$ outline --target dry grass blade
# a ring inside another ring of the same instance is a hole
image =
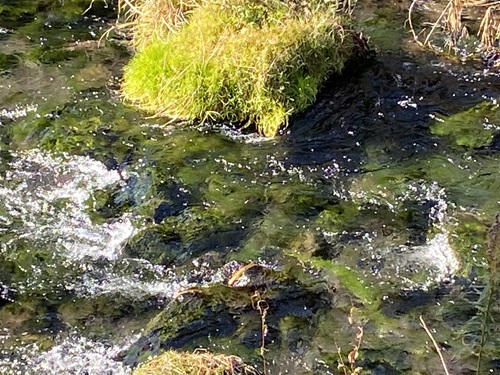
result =
[[[428,45],[430,37],[431,37],[435,30],[447,13],[449,8],[451,7],[452,3],[455,0],[450,0],[447,4],[444,10],[443,10],[431,29],[424,42],[423,45]]]
[[[133,35],[133,44],[136,49],[142,49],[153,40],[162,39],[164,36],[177,31],[179,27],[186,23],[187,15],[200,4],[197,0],[119,0],[119,13],[124,14],[125,18],[129,24],[132,24],[131,31]]]
[[[458,45],[460,40],[468,38],[469,34],[469,29],[477,30],[477,34],[480,38],[480,45],[482,50],[488,50],[499,45],[500,35],[499,29],[500,23],[497,14],[500,8],[500,1],[470,0],[449,0],[446,4],[445,8],[440,12],[438,18],[430,24],[432,25],[430,30],[426,35],[425,40],[422,44],[418,39],[420,34],[424,33],[426,29],[424,27],[418,34],[415,29],[412,18],[416,4],[418,4],[418,0],[413,0],[409,8],[407,23],[414,39],[420,46],[431,46],[431,38],[437,29],[441,29],[447,33],[450,38],[445,38],[447,44],[454,47]],[[470,15],[466,18],[469,24],[464,25],[463,16],[465,11]],[[475,24],[475,20],[481,20],[480,25]],[[477,17],[477,15],[482,13],[482,16]],[[422,22],[424,26],[428,22]]]
[[[463,9],[463,5],[462,0],[450,0],[450,6],[449,11],[447,15],[447,29],[451,32],[454,45],[460,37],[462,30],[462,23],[461,18]]]
[[[144,15],[144,14],[140,9],[135,6],[128,0],[120,0],[125,6],[125,8],[127,8],[131,10],[133,14],[138,15]],[[123,6],[120,7],[123,8]]]
[[[441,361],[441,363],[446,375],[450,375],[446,363],[442,354],[442,351],[433,336],[426,324],[422,316],[419,317],[421,326],[422,326],[431,340],[436,350]]]
[[[240,357],[229,355],[217,355],[204,351],[195,351],[194,353],[180,352],[170,350],[141,365],[133,371],[133,375],[171,375],[175,374],[184,375],[258,375],[258,372],[253,368],[245,364]]]
[[[243,276],[246,271],[255,266],[255,263],[251,262],[250,263],[246,265],[241,267],[233,273],[229,279],[228,278],[227,284],[232,287],[233,286],[237,283],[239,279]]]
[[[423,46],[423,44],[418,40],[418,36],[415,31],[412,21],[412,15],[413,9],[416,4],[419,1],[417,0],[413,0],[409,8],[408,17],[408,23],[410,30],[411,34],[412,33],[414,41],[418,43],[419,45]]]
[[[488,7],[486,10],[481,22],[479,29],[478,34],[481,38],[481,43],[484,47],[489,48],[493,46],[495,42],[497,34],[497,24],[494,19],[493,15],[494,7]]]
[[[260,354],[262,358],[263,364],[264,375],[267,375],[267,362],[265,356],[266,349],[265,348],[265,340],[267,336],[268,332],[268,327],[266,322],[266,318],[268,313],[269,307],[268,303],[263,299],[258,291],[255,291],[251,298],[253,308],[258,311],[261,317],[261,339]]]

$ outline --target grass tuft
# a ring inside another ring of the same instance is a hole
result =
[[[275,136],[281,126],[287,122],[290,115],[301,111],[314,102],[321,85],[330,74],[341,72],[354,47],[352,31],[344,26],[349,23],[349,16],[334,3],[326,0],[296,3],[292,0],[205,0],[181,2],[170,0],[150,0],[160,8],[153,21],[146,13],[151,5],[146,6],[147,0],[142,0],[136,5],[138,13],[135,20],[134,38],[138,51],[126,68],[122,88],[124,99],[151,113],[176,119],[227,121],[243,124],[255,124],[260,132],[267,136]]]
[[[217,355],[204,351],[192,353],[170,350],[141,365],[133,371],[133,375],[169,375],[173,374],[192,375],[256,375],[259,373],[251,367],[244,364],[240,358],[235,356]]]

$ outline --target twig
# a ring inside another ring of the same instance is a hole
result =
[[[446,375],[450,375],[449,371],[448,371],[446,363],[442,354],[442,352],[440,348],[434,338],[432,334],[428,328],[422,316],[419,317],[420,320],[420,324],[424,329],[431,340],[440,358],[442,365],[443,368],[446,374]]]
[[[447,4],[445,8],[441,13],[439,17],[433,26],[426,38],[423,44],[426,45],[427,45],[428,42],[430,37],[433,33],[437,26],[441,20],[445,15],[448,9],[451,5],[453,1],[454,0],[450,0]]]
[[[266,321],[267,314],[269,309],[268,303],[263,299],[258,291],[255,291],[251,298],[253,308],[257,310],[261,317],[261,341],[260,354],[262,358],[263,362],[263,371],[264,375],[268,375],[267,368],[267,363],[265,355],[265,340],[268,333],[268,327]]]
[[[413,36],[415,42],[417,42],[420,46],[424,46],[423,45],[418,39],[418,35],[416,35],[412,22],[412,14],[413,8],[417,2],[419,0],[413,0],[409,8],[408,17],[408,24],[411,32]]]

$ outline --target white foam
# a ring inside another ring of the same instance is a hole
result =
[[[47,351],[43,351],[35,344],[21,345],[16,348],[16,355],[14,359],[7,355],[5,359],[0,357],[0,374],[19,375],[35,374],[40,375],[85,375],[127,375],[131,373],[131,369],[115,359],[119,353],[127,348],[138,339],[138,336],[132,336],[123,343],[115,344],[93,341],[75,333],[56,339],[57,344]],[[5,336],[0,339],[0,343],[9,337]],[[7,354],[9,351],[2,350],[0,354]]]
[[[423,245],[414,247],[408,257],[408,261],[414,261],[427,268],[434,268],[434,277],[436,282],[446,281],[459,270],[460,263],[456,255],[455,251],[451,246],[449,240],[449,234],[445,232],[437,234]]]
[[[55,251],[60,250],[67,258],[78,259],[88,256],[95,258],[104,257],[110,259],[115,259],[120,256],[123,245],[136,231],[132,223],[132,214],[124,215],[111,223],[94,224],[87,212],[88,208],[86,202],[91,201],[93,192],[121,182],[119,174],[115,171],[110,171],[101,163],[88,157],[62,155],[54,156],[45,151],[35,149],[16,153],[4,180],[0,186],[0,202],[7,214],[0,218],[6,228],[3,230],[17,234],[13,241],[26,238],[31,241],[56,242]]]

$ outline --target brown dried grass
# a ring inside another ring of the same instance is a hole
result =
[[[481,20],[477,34],[480,38],[481,48],[486,50],[494,47],[498,47],[500,39],[500,1],[470,0],[449,0],[444,8],[439,15],[430,25],[430,30],[424,27],[417,35],[412,22],[412,14],[416,5],[420,0],[414,0],[409,9],[408,23],[411,31],[416,42],[423,46],[431,46],[431,37],[437,29],[442,30],[449,34],[449,38],[450,46],[454,48],[461,39],[468,37],[469,22],[464,21],[464,15],[469,14],[478,15]],[[420,41],[420,36],[424,36],[424,42]]]
[[[203,0],[119,0],[119,11],[125,18],[125,22],[121,23],[122,27],[128,28],[133,37],[133,45],[135,49],[140,50],[152,41],[164,38],[164,36],[176,31],[184,24],[189,17],[190,12],[201,4]],[[139,17],[141,18],[141,22],[133,22]]]
[[[205,351],[196,351],[193,353],[170,350],[141,365],[133,371],[133,375],[258,375],[258,372],[253,368],[245,364],[240,357],[229,355],[218,355]]]

